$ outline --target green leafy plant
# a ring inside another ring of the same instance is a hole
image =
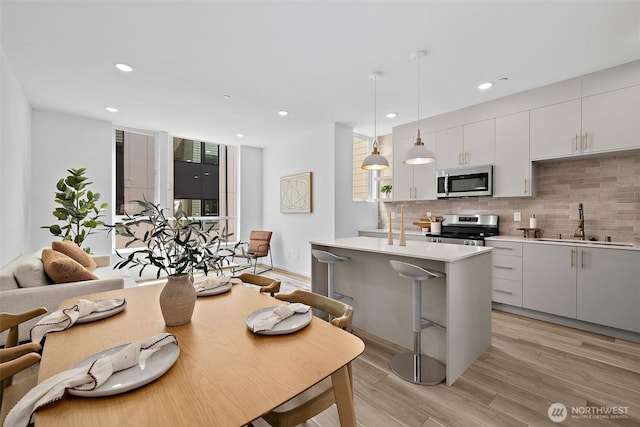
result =
[[[381,192],[382,193],[388,196],[391,193],[392,189],[392,185],[388,184],[381,186],[380,190]]]
[[[55,202],[60,205],[53,211],[53,215],[63,224],[56,224],[41,227],[49,230],[53,236],[62,236],[63,240],[71,240],[80,247],[88,236],[96,233],[97,229],[105,223],[100,219],[108,205],[107,203],[99,204],[100,194],[92,192],[87,187],[93,183],[85,176],[86,168],[68,169],[68,176],[59,180],[56,185]],[[90,252],[90,248],[84,248],[85,252]]]
[[[213,225],[204,231],[201,227],[199,221],[194,221],[181,211],[176,212],[172,218],[164,214],[166,210],[159,205],[146,201],[135,200],[142,210],[132,216],[125,212],[125,221],[114,225],[106,225],[109,231],[130,239],[125,246],[125,249],[136,243],[141,243],[145,246],[135,250],[125,256],[116,251],[121,260],[113,268],[119,268],[140,266],[142,271],[148,267],[157,268],[157,278],[163,272],[168,275],[187,274],[191,275],[196,268],[202,269],[206,275],[211,268],[221,275],[225,263],[229,265],[229,258],[233,256],[236,251],[221,247],[221,243],[227,239],[232,234],[226,234],[225,229],[220,233],[213,230]]]

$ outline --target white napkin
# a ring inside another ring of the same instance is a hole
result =
[[[211,290],[226,285],[231,281],[231,277],[221,276],[223,277],[214,277],[208,278],[201,282],[195,285],[194,284],[196,292],[199,292],[207,290]]]
[[[5,426],[18,427],[27,426],[34,412],[43,406],[63,398],[66,388],[72,388],[87,391],[96,389],[101,385],[114,373],[131,367],[145,360],[162,346],[173,343],[177,344],[176,336],[166,333],[161,333],[146,340],[131,343],[113,355],[100,358],[87,367],[74,368],[57,374],[39,384],[28,392],[9,412],[4,422]]]
[[[126,303],[125,299],[107,299],[96,302],[82,299],[79,299],[74,306],[65,307],[50,314],[39,320],[31,329],[30,333],[32,342],[39,343],[45,335],[49,332],[61,331],[69,328],[79,319],[92,313],[112,310]]]
[[[256,315],[253,324],[253,332],[257,332],[271,329],[283,320],[297,313],[304,313],[309,312],[310,306],[300,303],[290,303],[290,304],[278,306],[271,311],[267,311],[258,315]]]

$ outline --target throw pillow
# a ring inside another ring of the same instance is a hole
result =
[[[19,287],[23,288],[30,287],[36,287],[50,284],[45,274],[43,262],[40,258],[34,256],[26,259],[17,266],[14,271],[14,275]]]
[[[60,252],[50,249],[44,249],[42,252],[42,259],[46,273],[54,283],[64,283],[88,280],[95,280],[99,278],[86,269],[80,264],[71,258]]]
[[[82,265],[84,267],[91,272],[92,272],[96,269],[97,265],[93,258],[73,242],[68,240],[62,241],[56,241],[52,242],[52,249],[53,249],[66,255]]]

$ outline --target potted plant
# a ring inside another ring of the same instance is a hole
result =
[[[121,260],[113,266],[119,268],[139,266],[142,272],[146,267],[157,268],[157,278],[163,272],[167,275],[168,280],[160,295],[160,305],[166,325],[175,326],[188,323],[191,319],[196,299],[196,293],[192,282],[193,272],[197,269],[203,269],[205,276],[211,268],[221,275],[224,264],[229,262],[228,258],[234,254],[233,250],[221,248],[221,241],[230,235],[223,233],[213,232],[211,228],[202,231],[199,221],[194,221],[181,211],[176,212],[173,217],[165,216],[165,209],[151,202],[136,200],[141,209],[139,213],[132,215],[125,213],[125,221],[114,225],[107,225],[108,230],[130,239],[124,247],[128,247],[137,242],[144,245],[125,256],[116,251]]]
[[[391,193],[392,189],[392,185],[388,184],[384,185],[382,185],[380,189],[380,192],[384,194],[386,198],[390,198]]]
[[[105,224],[100,219],[108,205],[107,203],[98,204],[101,195],[86,188],[93,183],[85,176],[86,168],[68,169],[69,175],[65,178],[61,178],[56,185],[55,202],[60,205],[52,213],[63,225],[57,224],[41,227],[49,230],[53,236],[62,236],[64,240],[71,240],[80,247],[88,236],[95,233],[97,228]],[[85,251],[90,254],[90,248],[86,247]]]

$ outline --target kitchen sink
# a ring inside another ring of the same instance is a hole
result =
[[[536,240],[543,241],[563,243],[572,243],[588,245],[601,246],[626,247],[633,247],[633,243],[613,242],[591,241],[587,240],[571,239],[542,238],[541,238]]]

